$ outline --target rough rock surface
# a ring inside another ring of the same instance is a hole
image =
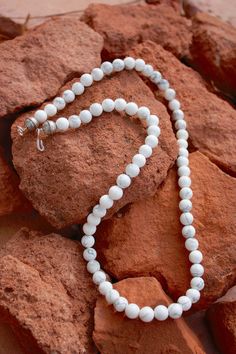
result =
[[[108,189],[116,180],[116,176],[124,171],[126,164],[130,162],[132,157],[143,143],[146,135],[146,131],[140,120],[128,117],[118,113],[112,112],[95,119],[89,124],[81,127],[77,130],[51,136],[45,139],[45,152],[38,152],[35,145],[35,134],[26,134],[24,138],[20,137],[16,132],[16,124],[22,124],[27,115],[23,115],[13,126],[12,134],[14,142],[13,147],[14,164],[21,179],[20,187],[36,209],[51,223],[58,228],[70,224],[81,222],[103,194],[107,193]],[[177,148],[175,139],[167,112],[165,107],[155,99],[153,94],[135,72],[122,72],[93,85],[81,96],[63,110],[63,116],[67,117],[89,107],[92,102],[102,102],[104,98],[109,97],[114,98],[123,97],[128,101],[135,101],[139,105],[147,105],[153,113],[159,114],[161,118],[160,125],[162,132],[160,139],[160,144],[141,173],[134,181],[131,187],[124,193],[124,197],[114,205],[109,215],[128,203],[153,195],[161,182],[165,179],[168,170],[176,158]]]
[[[145,40],[149,39],[161,45],[178,57],[182,57],[188,54],[188,51],[191,40],[190,22],[185,18],[181,17],[172,7],[165,4],[156,5],[119,5],[115,6],[99,4],[93,4],[88,7],[83,16],[82,19],[96,31],[101,34],[104,39],[104,54],[113,57],[122,56],[133,46]]]
[[[96,353],[97,351],[91,339],[93,324],[93,310],[96,294],[96,290],[86,270],[81,248],[79,244],[55,234],[44,236],[36,232],[29,232],[26,228],[22,230],[0,250],[0,267],[1,271],[0,286],[0,308],[1,318],[10,323],[24,348],[26,353],[79,353]]]
[[[179,221],[178,194],[177,174],[174,167],[154,197],[133,204],[122,210],[110,220],[104,221],[98,229],[96,240],[98,255],[105,269],[117,279],[143,275],[153,275],[160,281],[169,294],[175,299],[188,289],[190,281],[188,254],[184,246],[184,239],[181,234],[181,225]],[[201,300],[195,307],[204,307],[221,296],[233,283],[236,278],[236,228],[235,219],[236,207],[235,203],[236,193],[236,183],[235,179],[227,175],[200,153],[196,152],[190,155],[191,173],[193,193],[193,206],[194,224],[197,231],[197,235],[204,258],[205,273],[204,278],[206,283]]]
[[[220,349],[221,353],[230,354],[234,354],[236,351],[236,286],[232,287],[226,294],[226,295],[219,299],[209,308],[207,312],[207,316],[208,322],[211,328],[215,341]]]
[[[103,43],[101,36],[79,20],[78,16],[67,18],[59,18],[51,20],[40,26],[11,41],[7,41],[1,44],[0,61],[0,117],[14,112],[28,106],[37,105],[56,94],[58,90],[69,78],[92,69],[100,63],[100,53]]]
[[[112,306],[107,306],[104,298],[100,297],[97,301],[95,312],[95,327],[93,337],[96,344],[101,353],[106,354],[116,354],[125,353],[130,354],[135,352],[140,354],[151,353],[155,354],[166,353],[171,353],[202,354],[204,351],[196,337],[186,324],[183,319],[175,320],[168,319],[162,322],[154,321],[148,324],[144,323],[139,320],[130,320],[126,318],[120,313],[114,313]],[[131,302],[137,303],[140,307],[148,305],[154,307],[158,304],[168,305],[170,300],[163,291],[160,285],[156,279],[151,277],[142,277],[140,278],[129,278],[121,281],[115,285],[115,288]]]
[[[193,19],[193,39],[190,51],[191,51],[192,59],[194,67],[205,76],[208,80],[212,80],[221,90],[227,93],[232,97],[236,97],[236,28],[214,17],[204,13],[198,13]]]
[[[230,104],[208,91],[203,80],[198,73],[187,67],[179,61],[170,53],[166,51],[160,46],[153,43],[148,41],[138,46],[130,53],[137,57],[142,57],[156,68],[160,70],[165,78],[168,79],[171,85],[177,92],[177,97],[180,101],[184,111],[190,135],[190,142],[192,146],[205,154],[222,168],[231,174],[236,175],[236,127],[235,123],[236,117],[236,112]]]
[[[0,147],[0,216],[12,213],[12,212],[21,210],[22,211],[31,210],[32,208],[30,204],[19,189],[19,178],[13,170],[7,163],[3,155],[2,149]]]

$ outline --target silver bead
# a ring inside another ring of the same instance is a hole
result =
[[[42,125],[42,128],[43,132],[49,135],[49,134],[53,134],[56,130],[56,123],[54,121],[48,120]]]
[[[27,118],[25,122],[25,126],[29,131],[33,131],[34,130],[39,126],[39,122],[33,117],[29,118]]]

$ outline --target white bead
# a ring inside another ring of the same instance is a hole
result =
[[[179,148],[187,148],[188,147],[188,143],[187,140],[183,139],[179,139],[178,138],[177,143],[179,146]]]
[[[140,169],[136,164],[132,163],[128,164],[126,167],[126,171],[125,169],[126,174],[132,178],[138,176],[139,172],[140,174]]]
[[[89,123],[89,121],[90,123],[92,119],[92,115],[90,111],[88,110],[82,110],[79,115],[79,117],[82,123],[83,122],[85,124]]]
[[[133,102],[130,102],[126,104],[125,111],[127,115],[132,116],[136,114],[138,110],[138,108],[137,104]]]
[[[53,101],[53,103],[56,107],[58,111],[61,110],[63,110],[65,108],[66,104],[65,100],[63,99],[65,98],[60,97],[56,97]]]
[[[106,295],[111,289],[112,291],[112,283],[108,281],[104,281],[100,283],[98,289],[99,291],[102,295]]]
[[[146,163],[146,158],[141,154],[137,154],[133,156],[132,161],[135,164],[140,168],[144,166]]]
[[[131,57],[127,57],[124,59],[125,69],[130,70],[134,69],[135,67],[135,59]]]
[[[175,97],[176,93],[174,89],[170,88],[166,89],[168,90],[165,90],[164,96],[166,100],[173,100]]]
[[[130,186],[131,182],[131,178],[126,174],[120,174],[117,178],[116,182],[119,187],[122,188],[126,188]]]
[[[92,77],[94,81],[98,81],[102,80],[104,76],[104,72],[99,68],[94,68],[91,73]]]
[[[65,90],[63,94],[63,97],[66,103],[70,103],[74,101],[75,99],[75,95],[73,91],[68,89],[69,90]]]
[[[92,115],[96,117],[100,116],[102,114],[103,110],[102,105],[99,103],[95,103],[91,104],[89,109]]]
[[[148,135],[145,140],[145,144],[149,145],[152,149],[153,148],[157,146],[158,144],[158,138],[154,135]]]
[[[72,86],[72,91],[73,91],[75,95],[82,95],[84,93],[85,89],[83,85],[79,82],[75,82]]]
[[[106,293],[105,297],[108,304],[113,304],[119,297],[119,292],[117,290],[113,289],[112,289]]]
[[[188,199],[184,199],[180,201],[179,205],[179,209],[184,212],[188,212],[191,211],[192,207],[192,202]]]
[[[151,76],[153,73],[153,69],[152,65],[148,64],[146,64],[142,72],[143,75],[147,77],[151,77]]]
[[[192,237],[188,238],[187,238],[185,242],[185,246],[188,251],[190,251],[190,252],[195,250],[198,249],[199,243],[197,239]]]
[[[81,238],[81,245],[82,243],[83,247],[88,248],[94,247],[93,246],[95,242],[95,238],[93,236],[89,236],[85,235]]]
[[[101,68],[105,75],[108,75],[112,73],[113,71],[113,66],[111,62],[106,61],[101,64]]]
[[[95,249],[93,248],[86,248],[83,253],[83,258],[87,261],[91,261],[96,259],[97,253]]]
[[[179,156],[181,156],[188,157],[189,155],[189,153],[187,149],[185,148],[179,148]]]
[[[100,263],[98,261],[94,260],[90,260],[87,264],[87,268],[88,272],[92,274],[99,270],[100,270]]]
[[[114,61],[113,59],[112,66],[113,64],[113,69],[115,72],[119,72],[123,70],[125,66],[124,61],[120,59],[115,59]]]
[[[186,125],[186,121],[182,119],[180,119],[175,122],[175,127],[177,130],[182,129],[186,129],[187,123]]]
[[[197,277],[201,277],[204,273],[204,267],[200,264],[193,264],[190,269],[190,272],[192,276]]]
[[[196,250],[192,251],[189,255],[189,258],[190,262],[194,264],[198,264],[202,262],[203,258],[203,257],[202,253],[198,250]]]
[[[55,105],[53,104],[47,104],[44,108],[44,110],[46,113],[48,117],[52,117],[52,116],[56,115],[57,111],[57,109]]]
[[[182,234],[186,239],[191,238],[193,238],[194,237],[196,232],[195,228],[191,225],[187,225],[183,227],[182,230]]]
[[[108,99],[103,100],[102,105],[104,112],[111,112],[113,111],[115,106],[115,102],[111,99],[107,98]]]
[[[87,217],[87,222],[92,225],[96,226],[99,225],[101,221],[101,217],[99,217],[95,215],[92,213],[90,213]]]
[[[123,98],[119,98],[115,100],[115,110],[119,112],[122,111],[124,111],[127,104],[125,100]]]
[[[180,222],[184,225],[191,225],[193,222],[193,215],[191,213],[187,212],[186,213],[182,213],[180,217]]]
[[[93,210],[93,214],[96,216],[101,218],[105,216],[107,211],[105,211],[107,210],[100,205],[98,204],[94,206]]]
[[[155,115],[150,115],[148,119],[147,120],[147,125],[148,127],[154,125],[158,125],[159,123],[159,118]]]
[[[121,188],[118,186],[113,185],[115,186],[110,187],[108,194],[111,199],[113,200],[117,200],[121,199],[123,195],[123,191],[122,188]]]
[[[87,235],[93,235],[96,231],[96,226],[88,223],[85,223],[83,226],[83,232]]]
[[[199,291],[201,291],[204,287],[204,280],[200,277],[194,277],[193,279],[192,277],[190,284],[191,288],[196,289]]]
[[[34,115],[35,119],[41,124],[45,122],[47,119],[47,113],[43,110],[37,110]]]
[[[56,122],[57,129],[60,131],[66,131],[69,127],[69,122],[66,118],[62,117],[61,117],[57,119]]]
[[[84,73],[86,74],[84,74],[80,77],[80,81],[83,86],[88,87],[92,85],[93,81],[92,75],[90,74]]]
[[[178,168],[178,176],[189,176],[191,171],[190,170],[188,166],[182,166]]]
[[[158,84],[159,91],[160,90],[165,91],[169,88],[169,84],[168,80],[164,79],[161,79]]]
[[[198,302],[198,301],[200,298],[200,292],[198,290],[194,289],[189,289],[186,291],[186,295],[191,299],[192,303],[194,303]]]
[[[186,176],[181,176],[180,178],[179,176],[178,183],[178,184],[180,188],[189,187],[191,186],[191,181],[190,177]]]
[[[166,306],[162,305],[159,305],[155,307],[154,311],[154,315],[157,320],[162,321],[163,321],[167,319],[169,314],[168,313],[168,308]]]
[[[169,109],[173,111],[181,109],[180,108],[180,102],[176,99],[172,99],[174,100],[169,101],[168,108],[169,106]]]
[[[168,306],[168,310],[169,316],[170,318],[177,319],[181,317],[183,310],[182,306],[180,304],[176,303],[172,303],[172,304]]]
[[[179,139],[183,139],[187,140],[189,136],[188,132],[184,129],[179,129],[176,134],[177,138]]]
[[[142,308],[141,307],[139,314],[139,318],[144,322],[151,322],[154,318],[154,311],[151,307],[147,306],[146,306]]]
[[[106,209],[110,209],[113,205],[114,203],[112,199],[107,195],[103,195],[100,199],[99,202],[102,207]]]
[[[189,164],[189,160],[188,158],[183,156],[179,156],[177,159],[177,166],[179,167],[184,166],[188,166]]]
[[[138,117],[141,119],[147,119],[150,115],[150,110],[146,107],[143,106],[139,108],[137,112]]]
[[[116,311],[119,312],[123,312],[128,304],[128,303],[127,299],[123,297],[119,297],[114,303],[113,305]]]
[[[97,271],[94,273],[92,278],[94,283],[97,285],[98,285],[106,280],[106,275],[103,271],[99,270],[100,271]]]
[[[153,71],[153,72],[150,78],[153,83],[157,84],[161,81],[162,77],[161,73],[158,71]]]
[[[177,121],[177,120],[182,119],[184,119],[184,112],[182,110],[178,109],[176,110],[174,110],[172,114],[172,118]]]
[[[188,187],[185,187],[181,189],[179,193],[180,198],[183,199],[191,199],[193,195],[193,194],[192,190]]]
[[[81,120],[79,116],[77,115],[71,115],[68,119],[70,128],[74,129],[79,128],[81,124]]]
[[[134,319],[138,318],[140,310],[139,306],[137,304],[131,303],[127,305],[125,309],[125,315],[130,319]]]
[[[143,155],[145,158],[149,158],[152,154],[152,149],[149,145],[145,144],[143,145],[139,148],[139,153]]]
[[[191,308],[192,304],[192,302],[190,298],[186,296],[182,296],[180,297],[179,297],[177,301],[182,307],[183,311],[187,311]]]
[[[157,137],[159,137],[160,133],[160,128],[156,125],[152,125],[148,127],[147,131],[148,135],[153,135]]]
[[[135,66],[135,70],[139,72],[143,71],[145,67],[145,63],[143,59],[136,59]]]

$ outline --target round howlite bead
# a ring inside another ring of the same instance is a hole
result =
[[[131,57],[127,57],[124,59],[125,69],[130,70],[134,69],[135,67],[135,59]]]
[[[89,109],[92,115],[93,116],[97,117],[101,115],[103,111],[102,105],[99,103],[95,103],[91,104]]]
[[[108,99],[103,100],[102,105],[104,112],[111,112],[113,111],[115,106],[115,102],[111,99],[107,98]]]
[[[158,144],[158,138],[156,136],[152,135],[148,135],[145,140],[145,144],[150,146],[152,148],[156,147]]]
[[[152,149],[149,145],[145,144],[143,145],[139,148],[139,153],[141,154],[146,158],[150,157],[152,154]]]
[[[115,303],[116,299],[117,301],[119,297],[120,296],[118,291],[114,289],[110,290],[109,292],[107,292],[105,297],[108,304],[112,304]]]
[[[84,74],[80,77],[80,81],[83,86],[88,87],[92,85],[93,81],[92,75],[90,74],[84,73],[86,74]]]
[[[176,121],[175,124],[175,128],[178,130],[182,129],[186,129],[186,127],[187,125],[185,120],[181,119],[180,119]]]
[[[113,205],[114,202],[113,201],[109,196],[110,195],[104,195],[100,198],[99,202],[102,207],[106,209],[110,209]]]
[[[170,110],[175,111],[180,109],[180,102],[176,99],[174,99],[170,101],[169,102],[168,106]]]
[[[183,227],[182,230],[182,235],[186,238],[192,238],[194,237],[196,232],[195,228],[191,225],[187,225]]]
[[[160,133],[160,128],[156,125],[152,125],[148,127],[147,131],[148,135],[153,135],[157,137],[159,137]]]
[[[83,232],[87,235],[93,235],[96,231],[96,226],[94,225],[88,224],[90,223],[85,223],[83,226]]]
[[[62,131],[60,132],[66,131],[69,127],[69,122],[66,118],[62,117],[61,117],[59,118],[58,118],[56,122],[57,130]]]
[[[139,172],[140,174],[140,169],[136,164],[132,163],[128,164],[126,167],[126,171],[125,169],[126,174],[132,178],[138,176]]]
[[[150,115],[150,110],[146,107],[140,107],[137,112],[138,117],[141,119],[147,119]]]
[[[171,88],[169,88],[165,91],[164,95],[165,99],[169,101],[174,99],[176,94],[175,90]]]
[[[197,264],[202,262],[203,258],[202,253],[198,250],[194,250],[196,251],[192,251],[189,255],[189,258],[190,262],[195,264],[196,262]]]
[[[132,161],[135,164],[140,168],[144,166],[146,164],[146,160],[145,156],[144,156],[141,154],[137,154],[133,156]]]
[[[148,64],[146,64],[142,72],[143,75],[147,77],[151,77],[153,73],[153,69],[152,65]]]
[[[147,125],[148,127],[154,125],[158,125],[159,123],[159,118],[155,115],[150,115],[147,120]]]
[[[101,217],[97,216],[92,213],[90,213],[87,217],[87,222],[92,225],[96,226],[100,224],[99,223],[101,222]]]
[[[56,107],[58,111],[61,110],[63,110],[65,108],[66,104],[65,100],[63,99],[65,98],[60,97],[56,97],[53,101],[53,103]]]
[[[192,202],[188,199],[184,199],[180,201],[179,205],[179,209],[184,212],[188,212],[191,211],[192,207]]]
[[[172,116],[173,119],[176,120],[176,121],[182,119],[180,120],[184,119],[184,114],[182,110],[178,109],[177,109],[173,111]]]
[[[133,319],[134,319],[138,318],[140,310],[139,306],[137,304],[131,303],[127,305],[125,309],[125,314],[128,318]]]
[[[199,291],[201,291],[204,287],[204,280],[200,277],[196,277],[192,278],[192,279],[190,283],[191,288],[195,289]]]
[[[125,111],[127,115],[132,116],[136,114],[138,110],[138,108],[137,104],[133,102],[130,102],[126,104]]]
[[[200,264],[193,264],[190,269],[190,272],[193,277],[201,277],[204,273],[204,267]]]
[[[189,155],[189,153],[187,149],[185,148],[179,148],[179,156],[181,156],[188,157]]]
[[[130,186],[131,182],[131,178],[126,174],[120,174],[117,178],[116,182],[119,187],[122,188],[126,188]]]
[[[190,288],[192,289],[188,289],[186,292],[186,296],[190,298],[192,302],[192,303],[196,303],[200,298],[200,292],[198,290],[194,289]]]
[[[179,193],[180,198],[183,199],[191,199],[193,194],[192,190],[188,187],[185,187],[181,189]]]
[[[92,278],[94,283],[97,285],[98,285],[106,280],[106,274],[102,271],[98,270],[100,271],[97,271],[94,273]]]
[[[55,105],[53,104],[47,104],[44,108],[44,110],[46,113],[48,117],[52,117],[53,116],[57,113],[57,109]]]
[[[65,90],[63,94],[63,97],[66,103],[70,103],[74,101],[75,99],[75,95],[73,91],[71,90]]]
[[[178,168],[178,176],[190,176],[190,172],[191,172],[188,166],[182,166]]]
[[[100,263],[98,261],[94,260],[90,260],[87,264],[87,268],[88,272],[92,274],[99,270],[100,270]]]
[[[187,140],[189,136],[188,132],[184,129],[179,129],[176,134],[176,136],[178,139],[182,139]]]
[[[169,88],[169,84],[168,80],[164,79],[161,79],[158,84],[158,86],[159,90],[164,91],[165,91]]]
[[[95,260],[97,256],[97,252],[96,251],[94,248],[86,248],[83,253],[83,257],[86,261],[90,261]]]
[[[179,167],[184,166],[188,166],[189,164],[189,160],[188,158],[183,156],[179,156],[177,159],[177,166]]]
[[[136,59],[135,68],[135,70],[139,72],[143,71],[145,67],[145,63],[143,59]]]
[[[108,194],[111,199],[113,200],[117,200],[121,199],[123,195],[123,191],[122,188],[121,188],[118,186],[114,186],[110,187]]]
[[[108,281],[104,281],[100,283],[98,289],[99,291],[102,295],[106,295],[111,289],[112,291],[112,283]]]
[[[179,297],[177,302],[182,306],[183,311],[187,311],[191,308],[192,304],[192,302],[190,298],[186,296],[182,296],[180,297]]]
[[[195,238],[188,238],[185,242],[185,246],[188,251],[190,251],[190,252],[198,249],[199,243],[197,239]]]
[[[94,81],[98,81],[102,80],[104,76],[104,72],[99,68],[94,68],[91,73],[92,77]]]
[[[111,62],[106,61],[101,64],[101,70],[105,73],[103,74],[108,75],[112,73],[113,71],[113,66]]]
[[[122,111],[124,111],[126,107],[127,104],[125,100],[121,98],[119,98],[115,100],[115,110],[119,112]]]
[[[112,66],[113,64],[113,69],[115,72],[119,72],[123,70],[125,66],[124,61],[120,59],[115,59],[114,61],[113,59]]]
[[[106,208],[102,207],[102,206],[98,204],[94,206],[93,210],[93,214],[96,216],[101,218],[105,216],[107,211],[106,212]]]
[[[152,308],[148,306],[144,306],[146,307],[141,308],[139,314],[139,318],[144,322],[151,322],[154,318],[154,312]]]
[[[82,243],[83,247],[88,248],[94,247],[93,246],[95,243],[95,238],[92,236],[90,236],[84,235],[81,240],[81,245]]]
[[[128,303],[127,299],[123,297],[119,297],[114,303],[113,305],[116,311],[119,312],[123,312],[128,304]]]
[[[79,82],[75,82],[72,86],[72,91],[73,91],[75,95],[82,95],[84,93],[85,89],[83,85]]]
[[[79,116],[77,115],[71,115],[68,119],[70,128],[74,129],[79,128],[81,124],[81,120]]]
[[[168,306],[168,310],[169,316],[170,318],[177,319],[181,317],[183,310],[182,306],[180,304],[176,303],[172,303],[172,304]]]
[[[166,320],[168,317],[169,316],[168,309],[166,306],[162,305],[159,305],[155,307],[154,311],[154,315],[157,320],[162,321]]]
[[[157,84],[161,81],[162,77],[161,73],[158,71],[153,71],[153,73],[151,75],[150,80],[157,85]]]
[[[187,212],[186,213],[182,213],[180,217],[180,222],[184,225],[191,225],[193,221],[193,215],[191,213]]]
[[[35,118],[38,122],[40,124],[44,123],[47,119],[47,113],[43,110],[37,110],[35,113],[34,118],[35,116]]]
[[[90,111],[88,110],[82,110],[79,115],[81,122],[85,123],[83,124],[89,124],[87,123],[91,122],[92,118],[92,115]]]
[[[179,139],[178,138],[177,143],[179,146],[179,148],[187,148],[188,147],[188,143],[187,140],[183,139]]]

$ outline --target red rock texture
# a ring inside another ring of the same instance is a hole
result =
[[[18,184],[19,186],[19,178],[13,170],[8,164],[5,159],[2,149],[0,147],[0,216],[8,214],[18,210],[27,211],[31,210],[32,208],[30,204],[19,189]]]
[[[130,48],[143,41],[149,39],[161,45],[178,57],[182,57],[188,54],[188,51],[191,40],[190,22],[185,18],[181,17],[172,7],[165,4],[155,5],[118,5],[114,6],[99,4],[91,4],[86,10],[82,19],[104,38],[104,55],[112,57],[123,56]]]
[[[193,19],[193,25],[192,29],[193,33],[193,37],[192,44],[190,48],[194,67],[200,72],[209,80],[213,81],[218,88],[233,97],[236,97],[236,28],[214,17],[204,13],[198,13]]]
[[[21,179],[20,187],[39,213],[45,217],[51,224],[58,228],[71,224],[82,222],[90,210],[98,201],[101,195],[107,192],[109,187],[114,184],[118,175],[124,171],[126,164],[130,162],[132,157],[145,140],[146,131],[140,120],[128,117],[118,113],[113,112],[109,114],[104,113],[101,117],[94,119],[90,124],[83,126],[78,130],[50,136],[45,140],[46,149],[43,153],[36,150],[34,134],[26,134],[24,138],[20,137],[16,132],[16,125],[21,124],[26,118],[26,114],[16,121],[12,128],[14,165]],[[116,203],[109,214],[113,213],[128,203],[153,195],[160,184],[165,178],[168,170],[176,158],[177,148],[169,117],[165,107],[155,99],[153,94],[135,72],[122,72],[93,85],[83,95],[65,108],[63,115],[67,117],[89,107],[92,102],[102,102],[104,98],[109,97],[114,98],[123,97],[128,101],[135,101],[139,105],[147,105],[153,113],[159,114],[161,118],[160,126],[162,130],[160,145],[155,151],[147,164],[120,201]]]
[[[93,337],[96,344],[101,353],[106,354],[118,354],[123,353],[130,354],[135,352],[141,354],[151,353],[155,354],[166,353],[184,353],[201,354],[205,353],[201,345],[194,334],[185,323],[183,319],[175,320],[168,319],[162,322],[154,321],[150,323],[144,323],[139,320],[130,320],[126,318],[120,313],[114,313],[112,306],[108,306],[103,298],[100,297],[97,302],[95,310],[95,327]],[[116,283],[115,288],[131,302],[137,303],[140,307],[148,305],[153,307],[159,304],[169,305],[170,300],[163,291],[160,285],[156,279],[152,277],[142,277],[138,278],[129,278]]]
[[[91,338],[93,326],[93,309],[96,296],[96,290],[85,267],[81,248],[78,243],[54,234],[43,236],[36,232],[29,232],[26,228],[22,230],[0,250],[0,267],[1,271],[0,284],[0,308],[1,318],[10,323],[26,353],[79,353],[97,353]]]
[[[219,299],[208,309],[207,314],[207,318],[216,343],[220,349],[221,353],[228,354],[234,354],[236,351],[236,286],[232,287],[226,294],[226,295]]]
[[[40,104],[45,100],[55,95],[60,87],[70,78],[74,76],[92,69],[100,63],[100,53],[103,43],[101,36],[79,20],[78,16],[74,16],[69,18],[62,17],[51,20],[19,37],[1,44],[0,59],[0,93],[0,117],[20,110],[26,107]]]
[[[154,197],[133,204],[122,210],[111,219],[103,222],[98,230],[96,239],[98,255],[105,269],[117,279],[145,275],[153,275],[159,280],[167,291],[175,300],[189,288],[190,280],[188,253],[185,249],[184,244],[185,239],[181,236],[181,226],[179,220],[180,213],[178,207],[179,199],[176,169],[173,167],[164,183],[158,190]],[[190,154],[190,159],[193,194],[193,206],[194,224],[196,228],[197,235],[204,258],[205,274],[205,288],[202,292],[201,301],[193,308],[205,307],[218,298],[232,285],[236,278],[236,232],[235,216],[236,180],[224,173],[199,152]]]
[[[236,174],[236,144],[235,140],[236,132],[236,127],[235,123],[236,117],[236,112],[230,104],[208,91],[203,80],[198,73],[187,67],[179,61],[170,53],[166,51],[160,46],[148,41],[135,47],[135,49],[130,53],[136,57],[142,57],[144,60],[160,70],[165,78],[168,79],[171,85],[176,91],[186,118],[190,135],[190,144],[193,148],[201,151],[224,170],[235,176]]]

